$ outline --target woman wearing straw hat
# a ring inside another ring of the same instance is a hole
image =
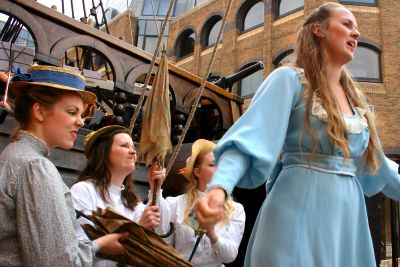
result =
[[[106,235],[92,242],[78,242],[74,231],[75,213],[70,192],[53,163],[48,158],[50,149],[57,147],[65,149],[71,149],[77,136],[77,131],[83,124],[81,117],[85,104],[92,104],[97,97],[93,94],[84,90],[84,79],[80,74],[70,70],[51,66],[34,66],[29,69],[27,74],[15,76],[10,88],[15,94],[14,117],[21,124],[13,136],[13,141],[4,150],[0,156],[0,266],[92,266],[94,253],[98,251],[114,254],[120,254],[124,251],[123,247],[118,241],[126,238],[127,233]]]
[[[157,206],[146,206],[140,200],[134,189],[133,183],[132,174],[135,169],[136,155],[134,144],[128,130],[125,127],[113,125],[104,127],[88,135],[85,140],[85,153],[88,160],[86,165],[79,177],[79,182],[72,186],[71,191],[76,209],[89,215],[99,207],[103,209],[111,207],[126,217],[149,229],[154,229],[160,234],[168,231],[169,224],[164,225],[160,225],[160,208]],[[150,200],[153,190],[154,180],[159,180],[159,187],[156,189],[158,198],[157,203],[160,203],[162,197],[160,188],[165,178],[165,169],[158,170],[157,166],[153,164],[148,173],[148,178],[150,186],[149,197]],[[115,262],[98,258],[95,261],[94,266],[100,267],[116,266]],[[78,226],[77,231],[78,238],[82,240],[88,239],[82,228]],[[85,218],[79,218],[79,223],[83,224],[88,222]]]
[[[245,223],[245,214],[243,206],[230,198],[224,205],[224,215],[221,223],[207,229],[203,229],[207,235],[200,240],[195,234],[193,219],[193,209],[198,198],[204,195],[212,176],[216,169],[213,151],[215,144],[207,140],[200,139],[193,143],[191,155],[187,162],[183,172],[184,177],[190,182],[185,194],[175,197],[171,197],[165,198],[169,205],[169,214],[160,213],[162,221],[169,220],[175,224],[175,231],[173,235],[165,240],[170,244],[181,254],[192,262],[196,266],[223,266],[223,263],[228,263],[234,261],[238,253],[238,249],[243,235]],[[199,240],[197,249],[194,249],[197,240]]]

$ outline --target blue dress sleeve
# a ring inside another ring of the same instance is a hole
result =
[[[400,201],[400,177],[398,173],[399,165],[393,161],[385,157],[384,158],[381,166],[375,175],[363,175],[359,177],[360,182],[364,192],[366,196],[371,196],[380,192],[384,193],[388,197]]]
[[[291,113],[295,105],[301,96],[302,92],[302,88],[297,71],[293,68],[289,67],[282,67],[272,72],[266,80],[261,85],[258,89],[248,109],[234,125],[229,129],[218,143],[214,152],[217,164],[217,170],[214,175],[209,187],[220,186],[224,188],[231,194],[235,185],[244,188],[254,188],[264,184],[275,165],[284,143]]]

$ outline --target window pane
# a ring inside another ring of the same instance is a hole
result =
[[[157,32],[157,27],[156,22],[152,20],[148,20],[147,22],[146,20],[146,28],[145,35],[156,35],[156,36],[158,35],[158,31],[160,31],[160,29],[159,27]]]
[[[164,32],[164,36],[168,36],[169,32],[169,23],[167,20],[167,24]],[[161,32],[163,21],[160,21],[160,28],[159,28]]]
[[[141,49],[144,49],[143,45],[144,37],[145,36],[138,36],[137,47]]]
[[[260,70],[241,80],[240,85],[240,96],[245,97],[247,97],[253,95],[261,84],[263,80],[262,79],[262,70]]]
[[[187,37],[183,40],[182,41],[180,48],[179,56],[180,58],[188,55],[192,54],[194,50],[195,40],[195,36],[193,32],[192,34]]]
[[[220,20],[213,25],[215,26],[212,26],[211,30],[210,30],[207,42],[207,44],[205,45],[209,46],[215,44],[217,40],[218,34],[221,28],[222,22],[222,20]]]
[[[145,21],[143,20],[138,20],[138,24],[139,34],[144,34],[145,30]]]
[[[251,28],[264,23],[264,4],[263,2],[259,2],[255,4],[254,4],[249,10],[246,15],[244,21],[243,31],[245,31]]]
[[[157,14],[157,12],[159,4],[159,0],[145,0],[144,5],[144,6],[142,14],[145,15],[150,15]],[[153,10],[152,3],[154,7],[154,13],[153,11]]]
[[[288,13],[294,10],[304,6],[304,0],[281,0],[280,4],[279,5],[279,9],[278,16],[280,16]]]
[[[177,0],[175,6],[175,16],[179,16],[183,14],[185,12],[192,9],[194,6],[194,1],[181,0]]]
[[[197,6],[201,4],[206,1],[208,0],[195,0],[195,6]]]
[[[379,54],[375,51],[369,48],[360,46],[356,50],[354,55],[354,59],[346,65],[350,72],[355,78],[360,79],[366,78],[367,79],[373,79],[380,80]]]
[[[157,43],[158,38],[156,37],[145,37],[145,45],[144,50],[152,54],[154,53]]]
[[[169,7],[170,1],[171,0],[160,0],[161,3],[160,4],[158,9],[158,13],[156,14],[164,16],[168,13],[167,12]],[[171,14],[172,16],[174,15],[172,14]]]

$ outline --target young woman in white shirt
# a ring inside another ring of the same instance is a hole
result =
[[[207,187],[216,168],[213,152],[215,144],[207,140],[200,139],[192,144],[192,152],[183,173],[189,184],[185,194],[175,197],[169,197],[165,199],[169,207],[168,214],[161,210],[161,221],[167,220],[175,224],[175,230],[173,234],[165,240],[187,259],[189,259],[193,251],[198,236],[195,235],[195,230],[190,226],[194,207],[198,198],[205,195]],[[228,263],[234,261],[238,253],[238,249],[243,235],[245,223],[245,214],[243,206],[229,198],[224,207],[224,215],[221,223],[207,229],[201,229],[206,231],[190,261],[196,266],[209,267],[223,266],[223,263]]]
[[[79,182],[72,187],[71,191],[76,209],[86,214],[90,214],[98,208],[103,208],[112,207],[126,217],[149,229],[155,229],[157,233],[164,233],[168,231],[169,225],[167,221],[165,225],[160,225],[160,207],[147,205],[143,204],[134,189],[133,183],[132,174],[135,169],[136,155],[134,144],[128,130],[125,127],[113,125],[104,127],[88,135],[85,140],[85,153],[88,160],[86,165],[79,177]],[[160,203],[161,195],[160,187],[165,178],[165,169],[159,170],[158,166],[153,165],[148,172],[148,176],[150,188],[149,196],[153,190],[153,181],[157,179],[160,185],[157,189],[157,203]],[[107,267],[117,265],[113,261],[97,258],[95,262],[94,266],[99,267]],[[81,227],[77,225],[76,229],[79,239],[87,239],[86,235]],[[79,221],[81,224],[89,222],[85,219],[80,217]]]

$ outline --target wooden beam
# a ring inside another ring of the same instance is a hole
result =
[[[50,20],[58,23],[66,27],[98,39],[105,43],[118,48],[119,50],[123,50],[140,58],[144,61],[151,62],[152,56],[151,54],[115,37],[81,22],[71,18],[61,13],[36,2],[31,0],[14,0],[16,4],[20,5],[26,9],[43,15]],[[199,77],[193,74],[170,63],[169,64],[169,70],[174,74],[190,81],[200,86],[202,79]],[[242,98],[223,89],[211,83],[207,82],[206,81],[205,88],[212,91],[221,96],[239,103],[244,103]],[[160,59],[156,58],[156,65],[158,65]]]

